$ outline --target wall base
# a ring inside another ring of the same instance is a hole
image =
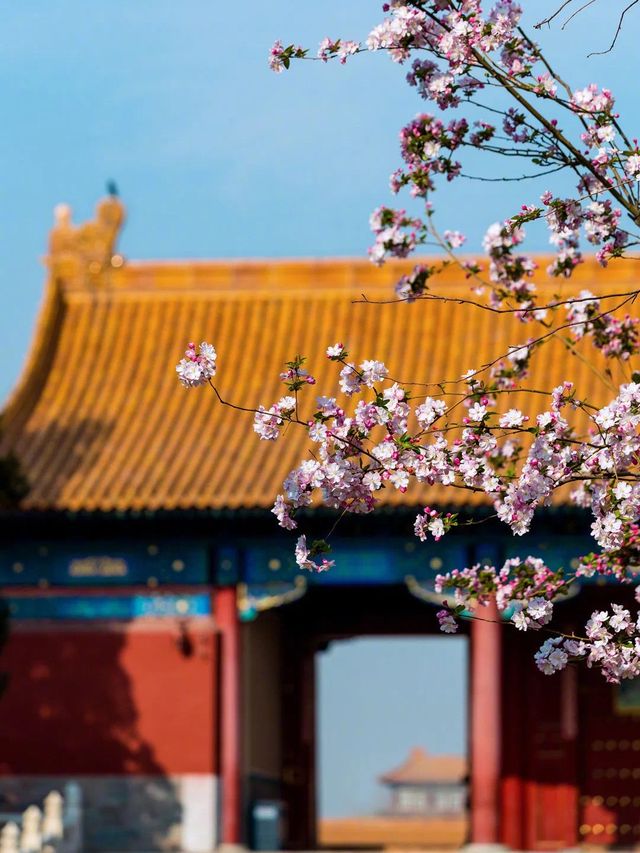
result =
[[[0,812],[21,812],[29,804],[40,803],[51,790],[64,791],[65,784],[75,782],[81,789],[83,846],[84,853],[130,853],[170,851],[185,853],[211,853],[216,849],[218,781],[216,776],[205,774],[187,774],[172,776],[22,776],[0,777]]]

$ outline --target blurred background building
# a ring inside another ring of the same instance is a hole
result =
[[[467,772],[467,763],[464,757],[452,755],[430,755],[422,747],[415,747],[402,764],[382,775],[379,780],[387,788],[389,796],[388,813],[393,815],[452,816],[460,816],[465,813],[467,796],[466,782]]]
[[[384,790],[384,804],[378,813],[341,818],[321,818],[319,825],[319,839],[324,846],[340,849],[402,847],[452,849],[460,847],[467,837],[467,803],[468,795],[466,759],[462,756],[428,754],[422,747],[415,747],[400,765],[379,777],[379,781]]]

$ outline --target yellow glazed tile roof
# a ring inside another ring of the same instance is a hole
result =
[[[319,381],[307,395],[334,393],[338,369],[323,356],[328,344],[343,341],[355,359],[383,358],[395,378],[432,382],[457,377],[527,339],[532,328],[472,307],[438,303],[379,305],[353,303],[363,293],[374,299],[390,298],[395,280],[410,264],[392,263],[378,270],[365,260],[273,260],[197,262],[133,262],[86,277],[51,271],[30,356],[21,379],[5,407],[1,451],[12,450],[18,455],[32,488],[23,503],[25,509],[87,511],[270,508],[283,478],[305,453],[305,432],[293,429],[276,444],[259,441],[252,429],[252,416],[221,407],[208,387],[187,391],[176,381],[175,366],[189,340],[213,342],[218,352],[218,386],[223,397],[243,406],[269,405],[285,392],[278,375],[283,363],[299,352],[309,356],[309,368]],[[568,353],[560,343],[553,343],[533,361],[532,386],[550,389],[569,376],[592,402],[605,399],[587,364]],[[619,264],[605,271],[590,261],[580,268],[570,286],[556,280],[545,292],[567,294],[585,286],[599,294],[612,287],[619,291],[633,286],[633,264]],[[469,502],[468,493],[424,489],[403,494],[387,488],[382,499],[392,506],[426,501]],[[453,269],[439,279],[438,293],[470,298],[469,283]]]
[[[421,747],[414,747],[403,763],[379,777],[380,782],[399,785],[418,785],[437,782],[462,783],[467,772],[467,761],[463,756],[439,754],[435,755],[430,754]]]

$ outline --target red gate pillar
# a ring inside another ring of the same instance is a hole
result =
[[[222,587],[215,592],[215,619],[221,633],[222,651],[221,655],[220,702],[221,727],[220,752],[220,766],[222,806],[221,817],[221,844],[240,845],[242,837],[241,756],[241,705],[240,638],[235,587]]]
[[[495,603],[478,609],[478,618],[473,620],[471,632],[471,672],[470,727],[471,791],[470,840],[473,845],[491,846],[500,844],[499,784],[500,780],[501,701],[501,633],[500,616]]]

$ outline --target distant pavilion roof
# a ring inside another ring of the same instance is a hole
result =
[[[284,362],[301,352],[319,382],[306,392],[309,398],[337,391],[337,366],[325,358],[326,346],[342,340],[356,361],[374,357],[386,361],[392,376],[407,381],[433,382],[456,378],[526,341],[533,331],[508,315],[499,317],[475,307],[438,302],[378,305],[353,303],[364,293],[372,300],[392,299],[394,281],[413,264],[395,261],[378,270],[365,259],[338,259],[127,262],[115,252],[115,241],[124,213],[116,198],[101,201],[95,222],[72,226],[66,209],[60,209],[50,244],[45,295],[26,368],[3,413],[1,451],[14,450],[32,487],[22,506],[29,510],[116,511],[269,508],[284,477],[306,452],[305,431],[293,429],[275,445],[259,441],[252,429],[252,416],[220,406],[209,388],[187,391],[178,383],[174,369],[188,341],[209,340],[218,350],[217,386],[225,399],[242,406],[271,405],[285,390],[278,376]],[[530,381],[533,387],[551,389],[570,375],[593,403],[604,396],[587,363],[578,360],[555,340],[533,363]],[[635,281],[633,264],[613,265],[605,272],[591,260],[579,268],[569,286],[563,280],[539,285],[544,298],[571,293],[581,286],[600,293],[609,288],[626,289]],[[463,491],[427,487],[405,493],[386,489],[381,500],[392,507],[432,500],[462,505],[479,500]],[[451,267],[438,279],[438,292],[454,298],[475,298],[461,272]]]
[[[457,755],[432,755],[420,747],[414,747],[408,757],[401,765],[379,777],[380,782],[389,785],[418,785],[436,782],[462,782],[467,773],[467,764],[464,757]]]

